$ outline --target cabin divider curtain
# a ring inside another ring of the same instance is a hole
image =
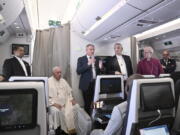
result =
[[[52,68],[55,66],[60,66],[62,70],[63,77],[71,84],[70,73],[70,25],[68,24],[66,24],[61,27],[51,28],[44,30],[37,30],[36,32],[36,36],[35,40],[33,56],[32,67],[32,76],[45,76],[49,77],[52,76]]]

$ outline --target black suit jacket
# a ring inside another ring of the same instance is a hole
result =
[[[14,58],[7,59],[4,61],[3,68],[3,74],[6,80],[7,80],[12,76],[25,76],[25,73],[21,65],[17,59],[18,58],[12,57]],[[31,74],[30,69],[30,65],[25,61],[23,61],[25,65],[28,75],[29,77]]]
[[[160,63],[164,66],[166,67],[164,68],[163,69],[165,73],[170,73],[175,72],[176,66],[176,61],[173,59],[168,59],[167,62],[167,64],[164,59],[160,59]]]
[[[116,56],[115,55],[109,60],[108,65],[107,73],[110,74],[115,74],[115,71],[117,71],[121,72],[121,70]],[[126,55],[122,55],[123,58],[125,62],[128,75],[129,76],[133,74],[132,64],[131,61],[130,57]]]
[[[79,88],[84,91],[86,91],[88,88],[91,81],[93,80],[92,65],[88,65],[88,59],[86,55],[84,56],[83,56],[79,58],[78,57],[77,67],[77,71],[76,69],[77,74],[81,75],[80,76]],[[96,57],[95,56],[96,61],[95,63],[96,75],[101,74],[101,71],[99,67],[99,59]]]

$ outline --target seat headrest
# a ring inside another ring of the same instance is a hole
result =
[[[160,83],[145,83],[140,85],[140,98],[141,110],[144,111],[154,111],[158,109],[166,109],[173,108],[174,106],[174,100],[173,93],[171,87],[171,83],[169,82],[164,82]]]

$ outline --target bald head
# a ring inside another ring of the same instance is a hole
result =
[[[123,48],[121,44],[119,43],[115,43],[114,48],[114,49],[116,55],[121,55],[123,50]]]
[[[164,50],[162,54],[163,55],[163,59],[168,59],[170,56],[170,54],[168,50]]]
[[[62,72],[60,67],[57,66],[52,69],[53,75],[56,80],[60,80],[61,76],[61,74]]]

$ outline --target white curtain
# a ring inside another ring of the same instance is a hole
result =
[[[52,75],[52,68],[55,66],[60,66],[62,70],[63,76],[71,85],[70,74],[70,25],[68,24],[63,25],[65,26],[54,28],[52,28],[44,30],[37,30],[36,33],[36,37],[35,41],[33,58],[32,65],[32,75],[35,76],[46,76],[48,77]]]

